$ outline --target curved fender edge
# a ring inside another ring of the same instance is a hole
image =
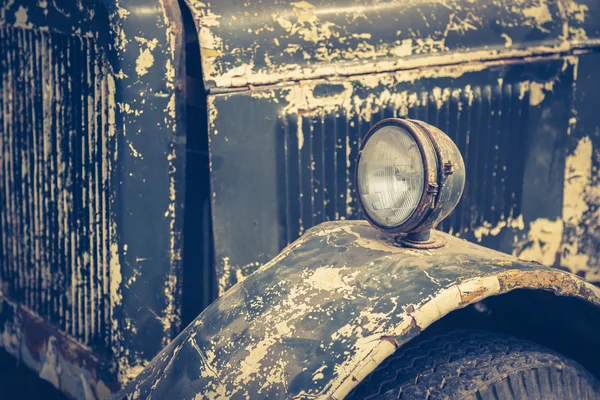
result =
[[[436,250],[414,250],[394,246],[389,238],[362,221],[350,222],[328,222],[311,229],[274,259],[228,291],[210,306],[147,366],[119,398],[253,398],[342,398],[389,355],[428,326],[451,312],[489,297],[519,289],[536,289],[550,291],[558,295],[580,298],[595,305],[600,306],[600,290],[573,275],[491,250],[445,234],[447,246]]]

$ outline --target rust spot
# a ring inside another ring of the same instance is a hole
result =
[[[584,281],[580,281],[573,276],[557,270],[550,270],[544,271],[540,270],[530,271],[510,270],[501,273],[497,275],[502,293],[516,288],[527,287],[525,288],[552,290],[558,294],[578,296],[582,298],[597,302],[597,293],[595,293],[592,285],[586,285]]]
[[[565,276],[563,273],[552,271],[530,271],[510,270],[498,274],[499,283],[502,291],[508,291],[518,287],[538,288],[559,287],[566,283],[571,283],[572,286],[574,282],[565,282]]]
[[[380,337],[380,340],[389,342],[390,343],[397,349],[399,346],[399,345],[396,339],[392,336],[384,336]],[[413,320],[414,322],[414,317]]]
[[[22,331],[27,333],[23,336],[30,353],[36,361],[41,361],[41,354],[45,353],[49,338],[54,337],[57,339],[57,345],[59,353],[64,360],[71,364],[83,366],[89,371],[95,381],[97,378],[95,365],[99,362],[90,352],[85,350],[73,340],[57,331],[50,328],[42,319],[22,308],[19,311],[21,319],[21,327]]]
[[[414,316],[411,315],[410,318],[411,316],[411,326],[412,328],[416,328],[420,329]]]
[[[45,332],[45,326],[40,318],[36,317],[25,312],[21,313],[21,328],[29,334],[24,337],[27,346],[31,354],[36,361],[40,361],[40,354],[43,353],[46,345],[46,341],[48,337],[47,332]]]
[[[487,287],[482,286],[472,291],[468,291],[462,292],[461,290],[461,300],[459,304],[459,307],[461,307],[472,303],[477,299],[484,297],[487,291]]]

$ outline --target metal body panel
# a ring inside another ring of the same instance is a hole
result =
[[[220,293],[266,262],[307,228],[324,221],[360,218],[353,181],[358,143],[369,127],[386,116],[422,119],[448,133],[458,143],[467,163],[467,189],[458,210],[439,228],[498,250],[567,270],[593,281],[600,281],[599,240],[593,217],[600,204],[594,179],[596,154],[600,144],[592,114],[582,111],[593,103],[596,82],[590,78],[599,65],[595,53],[600,37],[595,23],[600,17],[600,8],[591,1],[503,1],[486,4],[456,1],[442,3],[426,1],[382,2],[376,5],[317,2],[253,4],[188,2],[199,29],[205,85],[209,90],[208,102],[213,221],[217,273]],[[585,140],[579,161],[575,161],[575,130]],[[578,70],[590,71],[580,85]],[[569,223],[573,207],[577,218]]]
[[[53,384],[71,396],[82,397],[68,370],[82,371],[93,396],[106,397],[96,380],[103,379],[112,391],[133,377],[179,331],[183,193],[185,157],[185,107],[181,83],[185,75],[182,46],[182,21],[177,1],[91,1],[49,2],[0,0],[0,140],[2,179],[0,186],[1,298],[18,309],[25,307],[40,323],[24,325],[18,319],[19,312],[9,312],[10,307],[2,308],[4,347],[45,376],[41,368],[55,368]],[[46,362],[53,342],[50,337],[60,337],[59,342],[77,341],[81,351],[69,356],[60,353],[55,364]],[[33,339],[35,350],[9,344]],[[105,370],[100,378],[94,371]]]
[[[593,37],[585,35],[585,29],[593,30],[586,17],[590,7],[577,1],[542,0],[478,2],[458,0],[440,2],[427,0],[397,1],[330,1],[326,0],[289,2],[266,1],[243,4],[232,1],[214,1],[203,2],[188,0],[188,4],[196,17],[202,50],[204,79],[207,87],[226,88],[338,76],[345,76],[410,68],[419,65],[435,65],[463,62],[467,59],[493,58],[493,59],[569,50],[573,39],[580,43]]]
[[[355,160],[362,137],[373,124],[386,117],[405,117],[424,120],[446,132],[458,145],[466,164],[467,182],[461,203],[438,228],[491,248],[573,271],[592,271],[600,266],[594,260],[578,266],[562,261],[562,227],[552,242],[543,238],[542,225],[562,220],[568,213],[570,190],[567,167],[567,144],[571,137],[574,114],[581,104],[573,101],[574,91],[588,92],[587,83],[578,87],[578,66],[595,62],[593,53],[576,56],[532,58],[526,61],[474,62],[465,65],[306,82],[289,87],[256,88],[250,91],[209,96],[211,171],[216,263],[221,293],[275,256],[280,249],[300,236],[304,230],[324,221],[361,218],[354,181]],[[588,230],[582,234],[591,240],[595,234]],[[584,254],[593,254],[594,250],[588,247]],[[590,206],[598,202],[590,197]],[[539,245],[544,239],[548,247]]]
[[[574,90],[574,97],[572,106],[568,140],[566,148],[567,153],[562,220],[562,241],[557,253],[557,264],[593,282],[600,282],[600,119],[597,112],[600,101],[600,54],[594,53],[581,56],[577,73],[577,84]]]
[[[272,261],[228,291],[208,308],[170,344],[151,363],[127,388],[124,396],[133,399],[166,398],[196,399],[203,398],[342,398],[386,357],[429,325],[452,311],[491,296],[521,288],[540,289],[581,299],[596,306],[600,305],[600,290],[573,275],[497,252],[442,233],[448,240],[447,246],[437,250],[412,250],[391,245],[391,239],[362,221],[325,223],[311,229]]]

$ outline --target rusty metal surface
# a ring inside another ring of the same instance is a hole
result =
[[[74,394],[72,379],[95,379],[93,364],[98,362],[111,368],[106,383],[112,389],[131,378],[179,331],[183,200],[183,183],[185,160],[185,125],[184,120],[182,26],[179,4],[173,0],[147,1],[48,1],[4,0],[0,2],[0,250],[1,299],[27,308],[42,321],[34,327],[17,324],[23,337],[35,337],[38,329],[58,329],[79,343],[82,350],[57,367],[59,389]],[[84,364],[91,373],[79,376],[67,372]],[[40,370],[34,357],[22,357],[32,368]],[[50,338],[40,338],[39,348],[48,347]]]
[[[103,361],[93,354],[90,349],[77,341],[71,336],[51,326],[36,314],[2,297],[0,297],[0,345],[18,360],[37,373],[43,379],[49,382],[71,398],[88,400],[97,399],[105,399],[120,388],[114,377],[112,363]]]
[[[448,244],[445,248],[427,251],[401,248],[390,245],[390,239],[363,221],[325,223],[311,229],[271,262],[228,291],[207,309],[166,348],[151,363],[126,389],[126,397],[131,399],[172,398],[192,399],[199,398],[342,398],[379,363],[397,348],[431,324],[453,310],[492,296],[520,288],[543,289],[559,295],[576,297],[600,306],[600,290],[572,275],[481,247],[445,234]]]

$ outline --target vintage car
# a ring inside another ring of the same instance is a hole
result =
[[[310,1],[86,0],[0,0],[0,346],[70,397],[79,399],[132,398],[447,398],[598,398],[598,376],[600,277],[600,87],[600,3],[593,0],[314,0]],[[387,148],[396,155],[391,166],[365,155],[381,129],[397,129]],[[384,214],[402,198],[404,214]]]

